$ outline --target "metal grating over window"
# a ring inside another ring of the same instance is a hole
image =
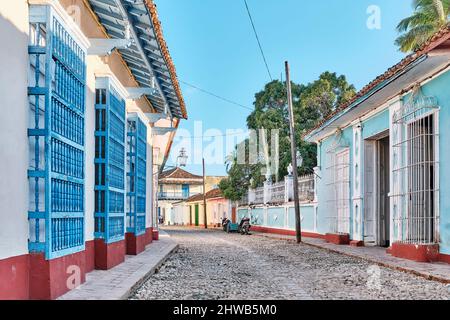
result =
[[[145,233],[146,225],[146,181],[147,149],[147,128],[144,122],[135,114],[130,114],[128,118],[127,149],[128,147],[128,165],[127,184],[129,188],[127,195],[127,231],[136,235],[140,235]]]
[[[30,155],[30,160],[28,173],[30,196],[28,217],[30,227],[29,252],[44,252],[47,260],[79,251],[84,249],[84,163],[85,159],[84,142],[85,78],[85,51],[65,28],[59,17],[45,6],[30,6],[29,80],[28,92],[30,111],[28,135]]]
[[[96,239],[103,239],[107,243],[119,241],[124,239],[125,210],[125,100],[121,98],[112,85],[109,78],[97,78],[96,100],[95,109],[96,114],[95,147],[95,235]]]
[[[328,229],[330,233],[345,234],[350,234],[350,150],[342,137],[342,133],[339,129],[336,136],[333,144],[327,151],[327,164],[325,170],[325,182],[327,189],[327,201],[326,201],[328,216],[327,215],[328,225]]]
[[[438,158],[439,134],[438,115],[439,107],[436,99],[432,97],[427,97],[422,94],[420,87],[416,86],[406,104],[393,115],[393,190],[391,194],[393,210],[394,240],[412,244],[431,244],[439,242],[439,163]]]

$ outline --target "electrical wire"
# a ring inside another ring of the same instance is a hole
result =
[[[204,93],[209,95],[226,102],[240,107],[249,110],[254,111],[254,108],[249,107],[239,103],[223,97],[211,92],[201,88],[197,86],[181,80],[178,81],[182,83],[185,85],[200,91]]]
[[[240,137],[238,136],[246,137],[248,136],[248,132],[234,132],[236,133],[222,134],[215,135],[201,136],[178,136],[175,138],[180,139],[200,139],[209,138],[224,137],[233,136]]]
[[[263,49],[257,32],[252,16],[248,5],[247,0],[244,0],[244,2],[250,21],[256,38],[262,57],[266,68],[269,75],[270,80],[273,81],[273,79],[269,68],[268,65]]]

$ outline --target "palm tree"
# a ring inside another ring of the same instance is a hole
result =
[[[413,51],[418,48],[424,43],[436,32],[448,24],[450,11],[450,0],[413,0],[413,6],[415,10],[412,16],[404,19],[398,24],[397,28],[398,32],[403,34],[398,37],[395,42],[402,52],[408,52]]]

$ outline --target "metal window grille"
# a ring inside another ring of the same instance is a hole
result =
[[[136,235],[140,235],[146,232],[146,194],[147,138],[147,128],[144,122],[135,114],[131,114],[128,118],[127,132],[128,164],[127,183],[129,187],[127,195],[127,231]]]
[[[326,153],[328,158],[326,169],[325,182],[327,190],[327,200],[326,202],[328,214],[327,220],[329,225],[328,227],[330,233],[344,234],[349,234],[350,230],[350,159],[349,148],[345,146],[341,132],[338,132],[333,145]]]
[[[238,202],[238,206],[245,206],[249,204],[249,196],[247,192],[246,194],[244,194]]]
[[[314,174],[310,174],[308,175],[300,176],[298,179],[299,201],[303,202],[306,201],[312,201],[314,200],[315,192],[315,179]]]
[[[84,163],[85,159],[84,142],[85,72],[85,52],[64,27],[58,16],[48,6],[30,6],[30,41],[28,50],[29,58],[29,75],[28,92],[30,111],[28,137],[30,152],[30,161],[28,173],[30,192],[30,199],[28,216],[30,229],[29,248],[30,252],[44,252],[47,260],[79,251],[84,249]]]
[[[439,144],[438,117],[439,108],[435,98],[423,96],[419,87],[416,87],[406,105],[393,115],[393,192],[391,193],[393,209],[394,237],[395,241],[416,244],[430,244],[439,242],[438,228],[439,224],[439,185],[438,176],[439,172],[438,151]]]
[[[102,239],[107,243],[119,241],[124,239],[125,207],[125,100],[121,97],[110,83],[109,78],[99,78],[97,81],[97,87],[103,87],[96,89],[95,105],[96,119],[95,144],[95,238]]]
[[[273,203],[284,203],[285,201],[285,182],[283,181],[274,184],[270,186],[270,198],[271,198],[270,202]]]
[[[255,196],[254,199],[251,204],[263,204],[264,202],[264,187],[260,187],[260,188],[255,189],[254,194],[255,192]]]

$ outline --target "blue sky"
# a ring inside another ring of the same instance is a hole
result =
[[[405,56],[393,45],[397,35],[395,27],[400,20],[412,12],[411,1],[373,0],[317,0],[313,1],[295,0],[247,0],[273,77],[279,79],[284,71],[284,61],[288,60],[291,66],[292,80],[298,83],[313,82],[324,70],[346,75],[347,79],[359,89]],[[259,92],[269,80],[245,8],[243,0],[155,0],[166,40],[176,67],[179,79],[252,108],[255,93]],[[186,168],[195,173],[201,173],[201,135],[208,137],[226,133],[227,129],[246,129],[246,117],[251,111],[217,99],[185,85],[181,84],[190,120],[182,122],[181,129],[188,130],[193,137],[190,141],[192,148],[188,150],[191,164]],[[366,24],[369,17],[367,10],[370,5],[379,6],[381,15],[381,29],[370,30]],[[207,164],[207,175],[225,175],[225,168],[220,159]],[[203,148],[224,138],[205,138]],[[171,153],[176,156],[180,146],[177,137]],[[194,133],[194,126],[200,120],[204,131]],[[173,161],[169,160],[167,165],[174,165]],[[215,158],[224,158],[224,153]]]

